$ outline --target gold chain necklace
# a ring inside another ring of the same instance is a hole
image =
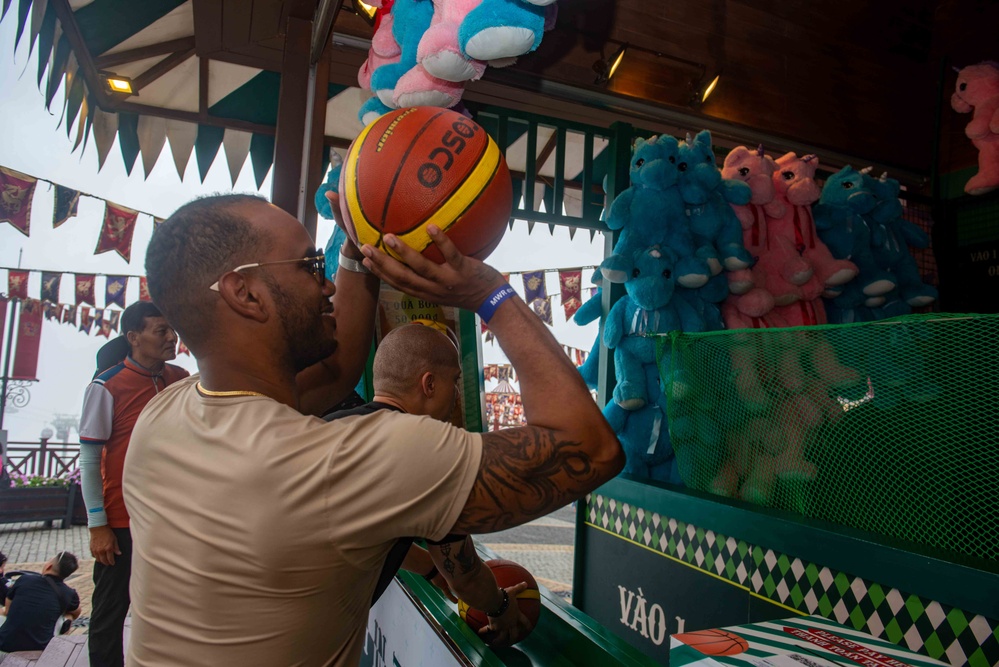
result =
[[[223,391],[216,391],[205,389],[199,380],[196,384],[197,391],[207,397],[228,397],[251,396],[268,397],[264,394],[259,392],[243,390]]]

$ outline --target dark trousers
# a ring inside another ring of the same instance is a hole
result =
[[[123,667],[123,626],[130,606],[129,583],[131,567],[132,545],[130,530],[126,528],[113,528],[121,554],[115,556],[115,565],[109,566],[94,562],[93,578],[95,586],[92,599],[93,607],[89,625],[89,654],[91,667]]]

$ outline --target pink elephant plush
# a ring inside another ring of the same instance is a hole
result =
[[[373,72],[382,65],[397,62],[401,54],[401,49],[392,32],[392,16],[390,12],[393,0],[371,0],[370,4],[379,9],[376,13],[375,28],[367,58],[360,68],[358,74],[358,84],[364,90],[371,90],[370,80]]]
[[[974,195],[985,194],[999,187],[999,63],[987,61],[959,70],[955,91],[951,99],[951,108],[960,113],[973,112],[972,119],[965,128],[965,132],[979,152],[978,161],[979,172],[969,180],[965,187],[965,192]]]
[[[756,260],[753,266],[728,272],[729,288],[732,295],[729,299],[743,315],[753,318],[763,317],[774,305],[773,295],[766,291],[766,265],[758,259],[768,251],[765,209],[772,204],[775,194],[772,176],[777,167],[772,158],[764,154],[762,146],[753,151],[743,146],[734,148],[726,157],[721,173],[723,178],[745,182],[750,187],[752,194],[749,204],[730,204],[739,220],[743,233],[743,242],[746,249]]]
[[[486,63],[469,57],[462,52],[458,42],[458,30],[463,19],[474,9],[481,4],[481,0],[433,0],[434,8],[434,16],[430,27],[421,39],[417,55],[417,60],[431,76],[447,81],[458,82],[480,79],[485,70]]]
[[[821,190],[813,178],[820,160],[812,154],[800,158],[789,152],[776,160],[777,169],[773,176],[776,196],[767,211],[767,230],[771,253],[776,252],[781,263],[777,272],[768,271],[768,278],[773,278],[773,285],[768,285],[768,290],[774,295],[778,305],[785,305],[799,299],[807,300],[817,298],[813,288],[797,290],[796,298],[781,299],[779,295],[796,293],[790,286],[806,287],[813,276],[821,288],[832,296],[857,275],[858,269],[851,261],[835,259],[817,234],[810,206],[820,198]]]

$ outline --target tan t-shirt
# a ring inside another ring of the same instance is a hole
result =
[[[325,422],[263,397],[205,398],[195,390],[196,375],[167,388],[145,408],[135,427],[125,463],[124,492],[134,542],[131,579],[132,631],[128,651],[128,665],[240,666],[357,665],[361,654],[370,601],[383,560],[395,539],[406,535],[440,539],[452,528],[470,493],[481,458],[481,436],[428,418],[388,411]]]

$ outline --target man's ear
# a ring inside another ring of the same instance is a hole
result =
[[[126,339],[130,347],[134,347],[136,339],[140,332],[130,331],[126,333]]]
[[[263,323],[268,319],[270,313],[269,302],[261,291],[264,285],[263,281],[250,281],[244,276],[237,272],[230,272],[219,278],[219,294],[229,307],[239,315]]]
[[[420,379],[420,387],[423,394],[428,398],[433,396],[435,391],[435,379],[434,374],[430,371],[428,371],[423,373]]]

